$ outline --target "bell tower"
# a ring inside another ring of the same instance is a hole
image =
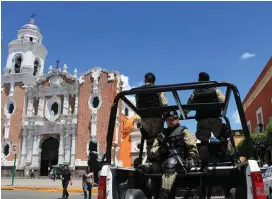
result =
[[[4,70],[6,76],[7,75],[15,76],[17,77],[12,79],[25,83],[24,80],[28,79],[27,82],[31,84],[30,79],[33,81],[39,76],[43,75],[44,71],[44,65],[45,59],[47,55],[47,49],[42,45],[42,41],[43,37],[39,29],[35,24],[35,20],[34,19],[35,15],[33,14],[28,24],[25,24],[19,31],[18,29],[17,39],[11,41],[8,45],[8,55],[7,62],[6,66]]]

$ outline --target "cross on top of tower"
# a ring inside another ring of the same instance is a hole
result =
[[[30,22],[30,24],[34,24],[35,22],[34,16],[35,17],[36,16],[34,12],[30,17],[31,17]]]
[[[34,13],[30,16],[33,20],[36,15],[35,13]]]
[[[56,65],[55,69],[59,69],[59,62],[61,61],[57,60],[56,63],[58,65]]]

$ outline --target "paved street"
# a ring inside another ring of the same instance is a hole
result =
[[[1,198],[4,199],[60,199],[61,197],[61,193],[42,192],[28,191],[1,191]],[[70,193],[70,199],[82,199],[84,198],[83,194],[77,193]],[[94,194],[92,198],[93,199],[97,199],[96,194]]]
[[[31,186],[40,187],[52,187],[50,188],[57,187],[62,187],[61,180],[57,179],[59,180],[54,181],[50,179],[15,179],[14,184],[16,186],[28,186],[33,187]],[[77,179],[76,179],[74,180],[73,181],[73,185],[69,185],[69,188],[77,188],[77,187],[81,188],[82,185],[82,181]],[[10,179],[1,179],[1,185],[4,186],[11,185],[12,180]]]

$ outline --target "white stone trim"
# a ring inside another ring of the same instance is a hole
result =
[[[77,83],[78,83],[78,79],[77,78],[72,76],[70,73],[62,72],[61,71],[56,69],[52,69],[52,71],[49,67],[49,71],[48,74],[46,74],[40,77],[36,80],[35,85],[36,86],[44,81],[48,78],[52,76],[57,76],[61,75],[67,78],[68,79],[73,80]]]
[[[272,77],[272,66],[270,66],[270,68],[262,79],[259,83],[257,87],[256,88],[248,98],[246,102],[245,100],[243,107],[245,112],[250,105],[263,89]]]
[[[251,129],[252,125],[251,127],[251,121],[249,120],[248,122],[247,120],[247,124],[249,132],[251,132],[252,128]]]
[[[93,111],[98,111],[99,107],[100,108],[102,104],[102,97],[100,93],[96,92],[96,93],[91,94],[88,101],[89,108]],[[95,98],[98,97],[99,101],[98,107],[97,108],[93,107],[93,102],[94,98]]]
[[[10,118],[11,115],[13,115],[16,109],[16,104],[14,100],[10,98],[9,100],[8,98],[8,100],[4,107],[4,113],[6,116],[6,117]],[[8,110],[9,105],[13,104],[14,105],[14,109],[12,113],[10,114],[8,111]]]
[[[80,159],[76,159],[75,162],[75,166],[86,166],[87,168],[88,164],[88,161],[84,161]]]
[[[257,121],[256,119],[257,123],[257,127],[260,122],[263,124],[264,124],[263,116],[262,107],[261,107],[256,111],[256,115]],[[263,121],[259,121],[258,115],[261,114],[261,120]]]
[[[48,119],[50,121],[56,121],[59,117],[61,113],[61,109],[62,103],[60,98],[55,95],[53,96],[49,99],[47,100],[45,108],[45,115],[46,119]],[[52,113],[51,108],[54,103],[57,103],[58,105],[58,111],[56,115],[52,115],[51,113],[51,111]]]

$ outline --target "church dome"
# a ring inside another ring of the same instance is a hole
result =
[[[39,28],[35,25],[35,20],[33,19],[31,19],[29,23],[24,25],[22,28],[23,29],[33,30],[36,31],[40,32]]]

